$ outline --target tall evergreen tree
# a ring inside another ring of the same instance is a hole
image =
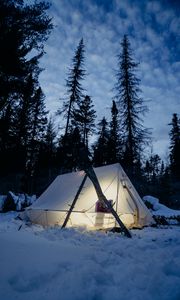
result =
[[[57,165],[55,160],[56,156],[56,142],[57,132],[55,128],[55,121],[51,115],[50,117],[47,124],[45,134],[43,141],[43,143],[41,143],[41,148],[39,154],[39,159],[38,159],[40,167],[42,170],[44,168],[48,170],[48,175],[49,181],[51,180],[51,176],[52,170]]]
[[[56,128],[55,130],[55,125],[53,117],[51,116],[48,121],[45,137],[45,143],[47,151],[49,157],[52,158],[53,154],[55,151],[56,146],[55,145],[55,139],[57,135]]]
[[[94,151],[93,160],[94,165],[97,166],[106,165],[108,162],[108,153],[109,155],[108,148],[109,133],[108,128],[108,123],[105,117],[103,117],[103,118],[98,124],[99,129],[98,134],[98,139],[94,146],[93,147]]]
[[[43,54],[43,43],[47,38],[52,27],[51,20],[45,12],[49,8],[49,4],[43,1],[33,3],[30,5],[25,5],[23,1],[7,0],[0,0],[0,7],[0,50],[0,112],[9,102],[10,96],[12,101],[12,97],[22,92],[24,79],[28,74],[33,72],[34,70],[39,71],[38,63],[39,59]],[[33,56],[32,50],[37,50],[33,53],[38,53]]]
[[[39,2],[31,1],[31,4],[27,4],[22,0],[1,0],[0,3],[0,76],[0,156],[1,171],[4,164],[4,170],[10,174],[13,172],[16,174],[25,167],[27,148],[33,139],[32,136],[36,126],[34,126],[35,122],[33,110],[35,101],[35,95],[39,87],[38,76],[41,70],[39,66],[39,60],[44,52],[44,44],[52,28],[51,18],[46,13],[50,5],[44,1]],[[38,121],[38,126],[40,126],[40,121]]]
[[[176,113],[174,113],[172,119],[171,123],[168,125],[171,125],[170,138],[170,166],[171,172],[172,174],[175,178],[180,179],[180,122]]]
[[[59,142],[59,146],[57,152],[57,157],[58,163],[62,173],[71,172],[77,170],[79,163],[78,158],[79,160],[78,154],[79,156],[79,150],[82,145],[80,132],[78,126],[73,129],[71,127],[71,131],[66,135],[62,135]]]
[[[32,106],[31,129],[30,127],[29,138],[29,142],[27,152],[29,159],[29,166],[31,171],[29,172],[33,173],[35,170],[35,165],[37,162],[38,156],[40,149],[41,142],[44,141],[45,137],[45,133],[47,122],[47,113],[48,113],[45,108],[45,102],[44,104],[45,97],[40,87],[38,87],[34,94]]]
[[[85,70],[83,69],[84,63],[84,51],[85,53],[83,39],[81,39],[77,48],[74,56],[72,61],[72,65],[69,69],[68,79],[67,77],[66,83],[68,98],[63,104],[63,108],[58,110],[57,114],[65,113],[66,122],[65,129],[65,133],[60,139],[57,155],[60,164],[63,172],[71,171],[76,168],[76,160],[73,156],[74,154],[72,141],[76,137],[77,139],[76,148],[78,148],[77,146],[80,142],[81,138],[77,123],[74,118],[75,114],[75,110],[78,109],[81,104],[83,97],[83,88],[81,82],[86,74]]]
[[[159,178],[162,168],[162,162],[158,154],[152,154],[149,159],[149,160],[146,161],[144,170],[146,177],[149,182],[157,182]]]
[[[45,98],[43,93],[37,82],[33,80],[32,76],[30,76],[27,87],[27,92],[26,96],[22,100],[22,104],[19,108],[19,121],[17,124],[17,136],[18,140],[17,147],[17,151],[18,157],[26,176],[25,183],[27,182],[25,190],[27,192],[32,192],[33,183],[40,150],[41,150],[41,144],[44,140],[47,121],[47,113],[44,102]]]
[[[125,149],[124,150],[124,165],[132,172],[137,160],[139,161],[139,155],[140,151],[147,140],[148,136],[148,132],[144,127],[142,118],[143,114],[147,111],[147,107],[143,103],[143,99],[139,96],[140,90],[139,85],[140,81],[137,77],[135,73],[138,65],[132,57],[132,52],[130,47],[130,43],[127,35],[124,35],[121,45],[122,50],[118,57],[118,70],[116,75],[117,79],[117,82],[115,86],[116,94],[116,98],[119,105],[120,129]]]
[[[121,153],[120,152],[120,144],[119,129],[118,110],[116,104],[116,103],[113,99],[112,103],[111,112],[111,117],[109,134],[108,145],[108,163],[115,163],[119,161]]]
[[[69,74],[66,82],[67,90],[69,97],[67,102],[64,102],[64,106],[63,111],[67,112],[66,113],[66,120],[65,135],[67,135],[69,131],[71,126],[71,122],[73,119],[73,113],[75,108],[80,102],[83,96],[83,90],[81,82],[84,78],[85,74],[86,74],[84,68],[83,70],[84,60],[84,51],[85,53],[83,39],[81,39],[77,48],[75,52],[75,54],[72,61],[72,66],[69,70]]]
[[[30,74],[25,82],[22,96],[19,100],[19,103],[16,114],[17,114],[15,127],[16,127],[14,130],[17,136],[17,142],[18,146],[22,145],[26,148],[30,138],[30,134],[29,134],[32,127],[32,117],[33,111],[32,113],[34,102],[34,95],[36,88],[37,84],[37,80],[35,78],[34,79],[32,74]]]
[[[91,99],[87,94],[80,103],[78,108],[74,110],[74,122],[79,128],[82,135],[82,142],[88,149],[88,141],[89,137],[93,132],[94,134],[95,124],[95,120],[96,116],[94,108],[93,109],[94,106]]]

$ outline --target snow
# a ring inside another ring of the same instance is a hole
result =
[[[14,219],[17,213],[12,213],[0,214],[0,238],[1,242],[0,251],[0,299],[11,300],[85,300],[145,300],[180,300],[180,227],[175,226],[164,228],[145,228],[142,230],[132,230],[133,238],[129,239],[124,237],[118,233],[92,232],[87,232],[82,228],[78,230],[72,229],[66,229],[62,230],[58,227],[50,228],[43,228],[40,226],[27,226],[19,220]]]
[[[19,194],[15,195],[13,192],[9,191],[8,193],[12,198],[13,199],[15,204],[16,204],[16,210],[21,210],[24,204],[26,204],[26,206],[28,206],[32,204],[32,203],[36,201],[36,195],[28,196],[30,195],[24,194]],[[5,195],[0,195],[0,211],[2,211],[2,209],[5,199],[6,201],[7,196]]]
[[[152,206],[152,214],[156,216],[172,217],[179,216],[180,216],[180,210],[175,210],[171,209],[160,203],[159,204],[159,199],[156,198],[152,196],[144,196],[143,199],[144,202],[149,202]]]

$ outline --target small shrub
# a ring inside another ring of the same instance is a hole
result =
[[[9,192],[3,204],[2,209],[3,212],[14,211],[16,211],[16,204],[11,194]]]

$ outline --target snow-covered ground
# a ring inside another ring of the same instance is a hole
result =
[[[133,239],[128,239],[117,233],[91,232],[87,232],[83,230],[66,229],[62,230],[55,228],[44,229],[39,226],[34,226],[28,227],[20,221],[14,220],[15,213],[0,214],[0,299],[5,300],[119,300],[180,300],[180,227],[176,226],[170,226],[166,228],[146,228],[142,230],[133,230]],[[19,232],[18,227],[23,224]]]

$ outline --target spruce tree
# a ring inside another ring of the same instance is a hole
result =
[[[52,160],[53,156],[53,155],[55,152],[56,147],[55,143],[55,139],[57,135],[57,133],[55,127],[55,122],[52,116],[51,116],[48,121],[45,137],[44,142],[47,154],[47,155],[49,158],[49,165]]]
[[[27,182],[25,192],[32,192],[33,185],[35,173],[39,155],[41,148],[41,144],[44,140],[47,121],[47,112],[45,108],[45,97],[37,81],[30,76],[27,86],[27,91],[26,95],[22,100],[22,104],[19,108],[19,121],[17,124],[17,132],[18,142],[17,153],[20,154],[19,160],[25,173],[26,180]]]
[[[23,93],[20,99],[19,98],[19,102],[16,113],[17,114],[15,122],[15,127],[14,132],[16,133],[18,146],[21,145],[25,147],[26,148],[30,138],[30,134],[29,134],[32,127],[32,117],[33,111],[32,113],[34,101],[34,95],[37,84],[37,81],[31,73],[27,78],[24,85]]]
[[[168,125],[171,125],[170,138],[170,166],[171,172],[174,177],[178,179],[180,179],[180,123],[178,117],[176,113],[174,113],[172,119],[171,123]]]
[[[99,129],[98,132],[98,139],[96,143],[94,144],[93,148],[94,152],[93,159],[93,163],[95,166],[99,166],[106,165],[108,162],[108,154],[109,156],[108,148],[109,132],[108,127],[108,123],[105,117],[103,117],[103,118],[98,124]]]
[[[117,106],[115,101],[113,99],[112,103],[111,112],[111,117],[109,133],[108,146],[108,163],[115,163],[119,161],[120,159],[120,147],[119,128],[118,111]]]
[[[143,100],[139,95],[141,91],[139,87],[140,80],[136,77],[136,72],[138,64],[134,60],[132,56],[132,52],[130,47],[130,43],[127,35],[124,35],[123,39],[121,43],[121,52],[118,56],[118,70],[116,74],[117,82],[115,86],[116,94],[116,98],[118,105],[120,122],[120,126],[119,131],[122,136],[124,147],[123,159],[125,167],[126,167],[132,172],[136,163],[139,159],[140,151],[142,147],[147,141],[148,135],[147,129],[144,128],[143,123],[142,117],[147,110],[147,107],[144,105]]]
[[[47,124],[44,136],[43,141],[41,144],[41,149],[40,149],[38,162],[40,166],[41,169],[47,169],[48,171],[49,176],[48,177],[50,182],[51,176],[51,171],[56,165],[55,159],[56,155],[56,141],[57,133],[55,127],[55,121],[51,115],[50,117]]]
[[[95,130],[95,123],[96,113],[94,109],[93,108],[94,106],[91,99],[87,94],[80,103],[78,108],[76,109],[75,110],[73,114],[74,118],[74,122],[79,128],[80,132],[82,136],[82,142],[86,147],[88,150],[88,145],[89,137]]]
[[[65,135],[67,135],[69,131],[72,124],[73,116],[74,109],[78,107],[76,106],[80,103],[83,96],[83,90],[81,82],[84,78],[85,74],[86,74],[84,68],[83,70],[84,60],[84,51],[85,53],[83,39],[81,39],[77,48],[75,52],[75,54],[72,61],[72,66],[69,70],[69,74],[66,82],[67,90],[69,97],[67,102],[64,102],[64,109],[62,110],[66,111],[66,120]]]
[[[35,164],[37,163],[38,155],[40,150],[41,142],[44,141],[45,137],[45,133],[47,122],[47,113],[48,113],[45,108],[45,102],[44,104],[45,97],[41,89],[41,87],[38,87],[35,92],[34,94],[31,115],[32,113],[31,120],[31,127],[29,133],[29,142],[27,152],[29,162],[29,166],[31,175],[32,176],[35,171]]]
[[[43,54],[43,45],[49,34],[52,27],[51,20],[45,12],[49,8],[49,4],[43,1],[37,4],[37,2],[25,5],[23,1],[7,0],[0,0],[0,6],[0,49],[0,111],[2,111],[9,102],[11,96],[11,103],[12,101],[12,97],[22,92],[24,78],[29,74],[33,72],[33,70],[40,71],[38,64],[39,59]],[[32,50],[36,50],[33,54]]]
[[[78,126],[73,129],[72,127],[70,132],[66,135],[62,135],[59,142],[59,146],[57,150],[57,164],[59,165],[59,169],[61,169],[61,173],[71,172],[77,170],[79,165],[79,153],[80,147],[82,147],[81,137]]]
[[[84,64],[84,51],[85,53],[83,39],[81,39],[77,48],[74,56],[72,61],[72,65],[69,69],[68,77],[66,81],[67,93],[68,97],[66,101],[64,101],[62,111],[60,108],[57,112],[58,115],[64,113],[66,119],[65,132],[64,136],[61,136],[60,140],[57,155],[58,160],[59,158],[59,163],[63,172],[71,171],[76,168],[75,157],[73,157],[74,154],[72,141],[76,135],[78,140],[76,144],[80,143],[81,138],[77,123],[74,118],[75,112],[79,107],[83,98],[83,88],[81,82],[83,80],[86,73],[83,68]]]
[[[39,60],[44,52],[44,43],[48,37],[52,27],[51,19],[46,13],[50,5],[44,1],[39,2],[31,1],[31,4],[26,4],[20,0],[1,0],[0,3],[0,86],[0,156],[1,171],[3,164],[10,175],[11,172],[17,173],[20,169],[24,168],[25,160],[25,149],[29,141],[29,131],[33,131],[30,123],[32,115],[28,110],[30,98],[33,97],[34,82],[30,84],[30,77],[35,78],[38,83],[38,76],[41,70],[39,66]]]

